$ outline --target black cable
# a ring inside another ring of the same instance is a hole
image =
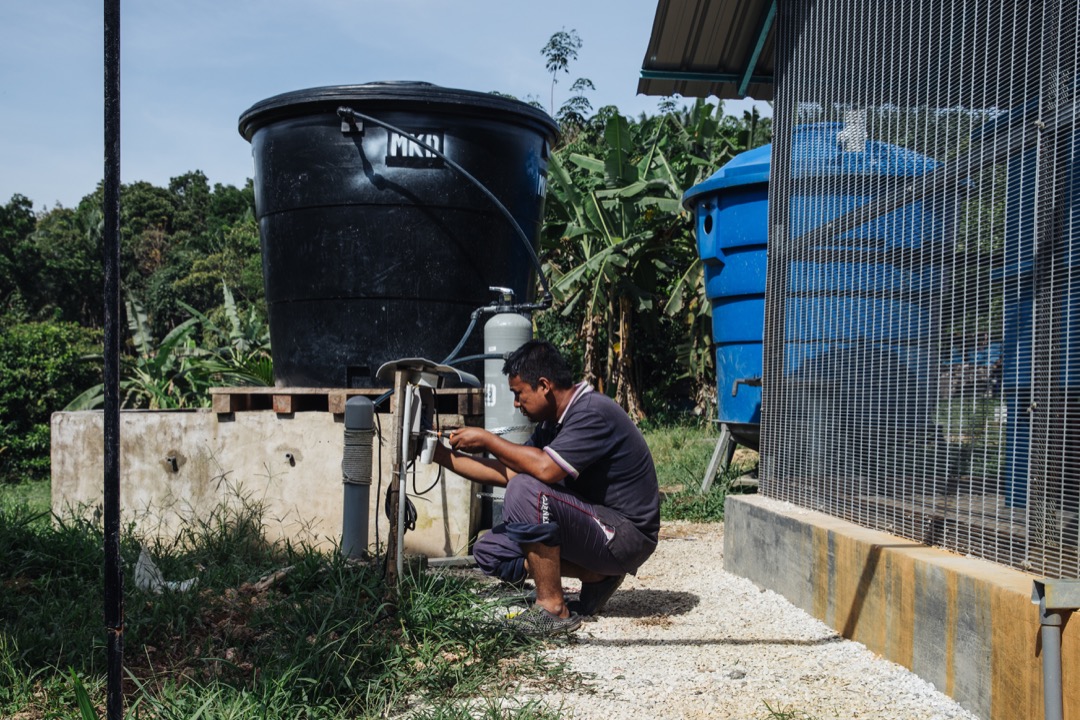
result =
[[[405,531],[410,531],[415,530],[417,518],[417,511],[415,505],[410,501],[407,494],[399,499],[399,503],[405,503],[404,513],[404,522],[402,532],[402,537],[404,537]],[[384,511],[389,519],[392,520],[392,511],[391,492],[392,488],[388,488],[384,504]]]
[[[483,353],[485,354],[472,355],[454,359],[450,361],[445,361],[444,364],[448,364],[454,366],[463,363],[474,361],[493,359],[506,359],[506,353]]]
[[[429,487],[422,491],[418,490],[416,484],[416,474],[414,469],[413,480],[413,486],[414,496],[421,496],[425,495],[437,486],[443,478],[443,468],[440,464],[435,479]]]
[[[478,318],[483,309],[482,307],[473,311],[470,316],[470,322],[465,332],[456,346],[447,357],[443,360],[442,364],[450,364],[462,349],[475,327]]]
[[[416,482],[415,464],[414,463],[413,486],[414,495],[421,496],[426,494],[436,487],[443,478],[444,474],[444,468],[439,464],[438,469],[435,479],[429,487],[422,492],[417,489]],[[438,412],[436,408],[435,413],[434,424],[437,431],[441,429],[439,421]]]
[[[551,292],[541,264],[534,248],[518,222],[499,199],[477,179],[457,163],[449,158],[441,151],[412,134],[386,122],[344,106],[340,106],[337,111],[338,116],[344,119],[348,116],[354,120],[359,119],[369,122],[398,134],[410,141],[434,154],[460,173],[484,194],[496,207],[508,221],[522,242],[537,270],[538,276],[543,287],[545,297],[551,297]]]

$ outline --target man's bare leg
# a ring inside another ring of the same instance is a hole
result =
[[[526,543],[521,546],[526,555],[526,567],[536,587],[537,597],[537,604],[558,617],[569,617],[569,611],[566,606],[562,590],[562,572],[559,546],[549,546],[542,543]]]

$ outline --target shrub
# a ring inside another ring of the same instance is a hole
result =
[[[65,322],[12,324],[0,330],[0,483],[47,477],[49,472],[49,424],[51,413],[61,409],[86,386],[100,381],[100,364],[83,361],[84,356],[102,353],[102,333]]]

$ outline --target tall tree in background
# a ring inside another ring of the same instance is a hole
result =
[[[545,59],[545,67],[552,78],[551,87],[551,95],[549,107],[549,112],[553,117],[555,113],[554,93],[560,72],[569,74],[569,66],[571,62],[577,59],[582,42],[576,31],[572,29],[568,31],[564,29],[555,33],[551,36],[541,52]]]
[[[26,296],[31,290],[38,268],[39,260],[31,239],[36,223],[32,202],[24,196],[16,194],[4,205],[0,207],[0,316],[24,310],[27,300]]]
[[[568,74],[570,65],[578,56],[578,52],[583,44],[575,29],[561,30],[551,36],[541,52],[545,60],[545,67],[552,77],[549,113],[559,122],[564,137],[572,136],[586,124],[588,115],[593,109],[587,93],[596,89],[594,84],[589,78],[578,78],[570,85],[568,98],[555,110],[555,88],[560,74]]]

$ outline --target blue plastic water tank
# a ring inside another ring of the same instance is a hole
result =
[[[897,388],[902,386],[904,395],[890,411],[910,410],[906,415],[924,416],[936,378],[937,359],[926,339],[933,335],[928,309],[934,293],[941,285],[942,265],[924,262],[928,254],[913,252],[927,243],[949,238],[951,207],[935,208],[933,201],[916,200],[799,253],[803,259],[792,262],[787,271],[785,375],[797,375],[807,362],[826,372],[803,373],[844,379],[861,374],[871,359],[879,368],[879,375],[888,375],[890,388],[883,394],[897,398]],[[871,200],[881,187],[874,179],[883,177],[916,177],[936,169],[940,163],[917,152],[878,141],[866,141],[858,151],[845,151],[836,135],[843,129],[843,123],[819,123],[797,127],[793,144],[792,175],[794,181],[817,179],[811,186],[825,191],[796,193],[790,198],[789,232],[792,242],[805,242],[799,238]],[[892,369],[889,373],[881,373],[882,363]]]
[[[683,197],[683,205],[695,213],[699,256],[704,262],[705,290],[712,309],[713,340],[715,345],[719,420],[728,425],[738,443],[758,449],[761,402],[762,350],[767,246],[767,203],[771,153],[771,144],[739,154],[709,178],[688,190]]]
[[[836,412],[894,420],[898,412],[911,417],[913,427],[928,416],[936,362],[925,341],[929,325],[927,295],[939,284],[941,267],[893,263],[894,257],[948,233],[947,212],[935,212],[930,203],[917,201],[880,216],[817,247],[820,261],[805,252],[788,266],[785,315],[784,375],[789,377],[828,378],[836,382]],[[696,215],[699,254],[705,265],[705,293],[712,306],[718,389],[718,415],[740,443],[756,448],[759,437],[768,222],[767,201],[772,146],[767,145],[738,155],[709,178],[686,192],[682,203]],[[919,176],[938,167],[936,160],[897,146],[875,141],[864,142],[857,151],[849,151],[837,140],[844,124],[831,122],[797,126],[793,137],[791,170],[796,189],[800,180],[836,178],[828,183],[809,183],[789,198],[789,238],[796,239],[867,202],[879,187],[872,178]],[[866,361],[885,365],[894,397],[890,407],[870,406],[867,398],[886,396],[872,387],[861,393],[849,392]],[[895,385],[907,388],[897,396]]]

